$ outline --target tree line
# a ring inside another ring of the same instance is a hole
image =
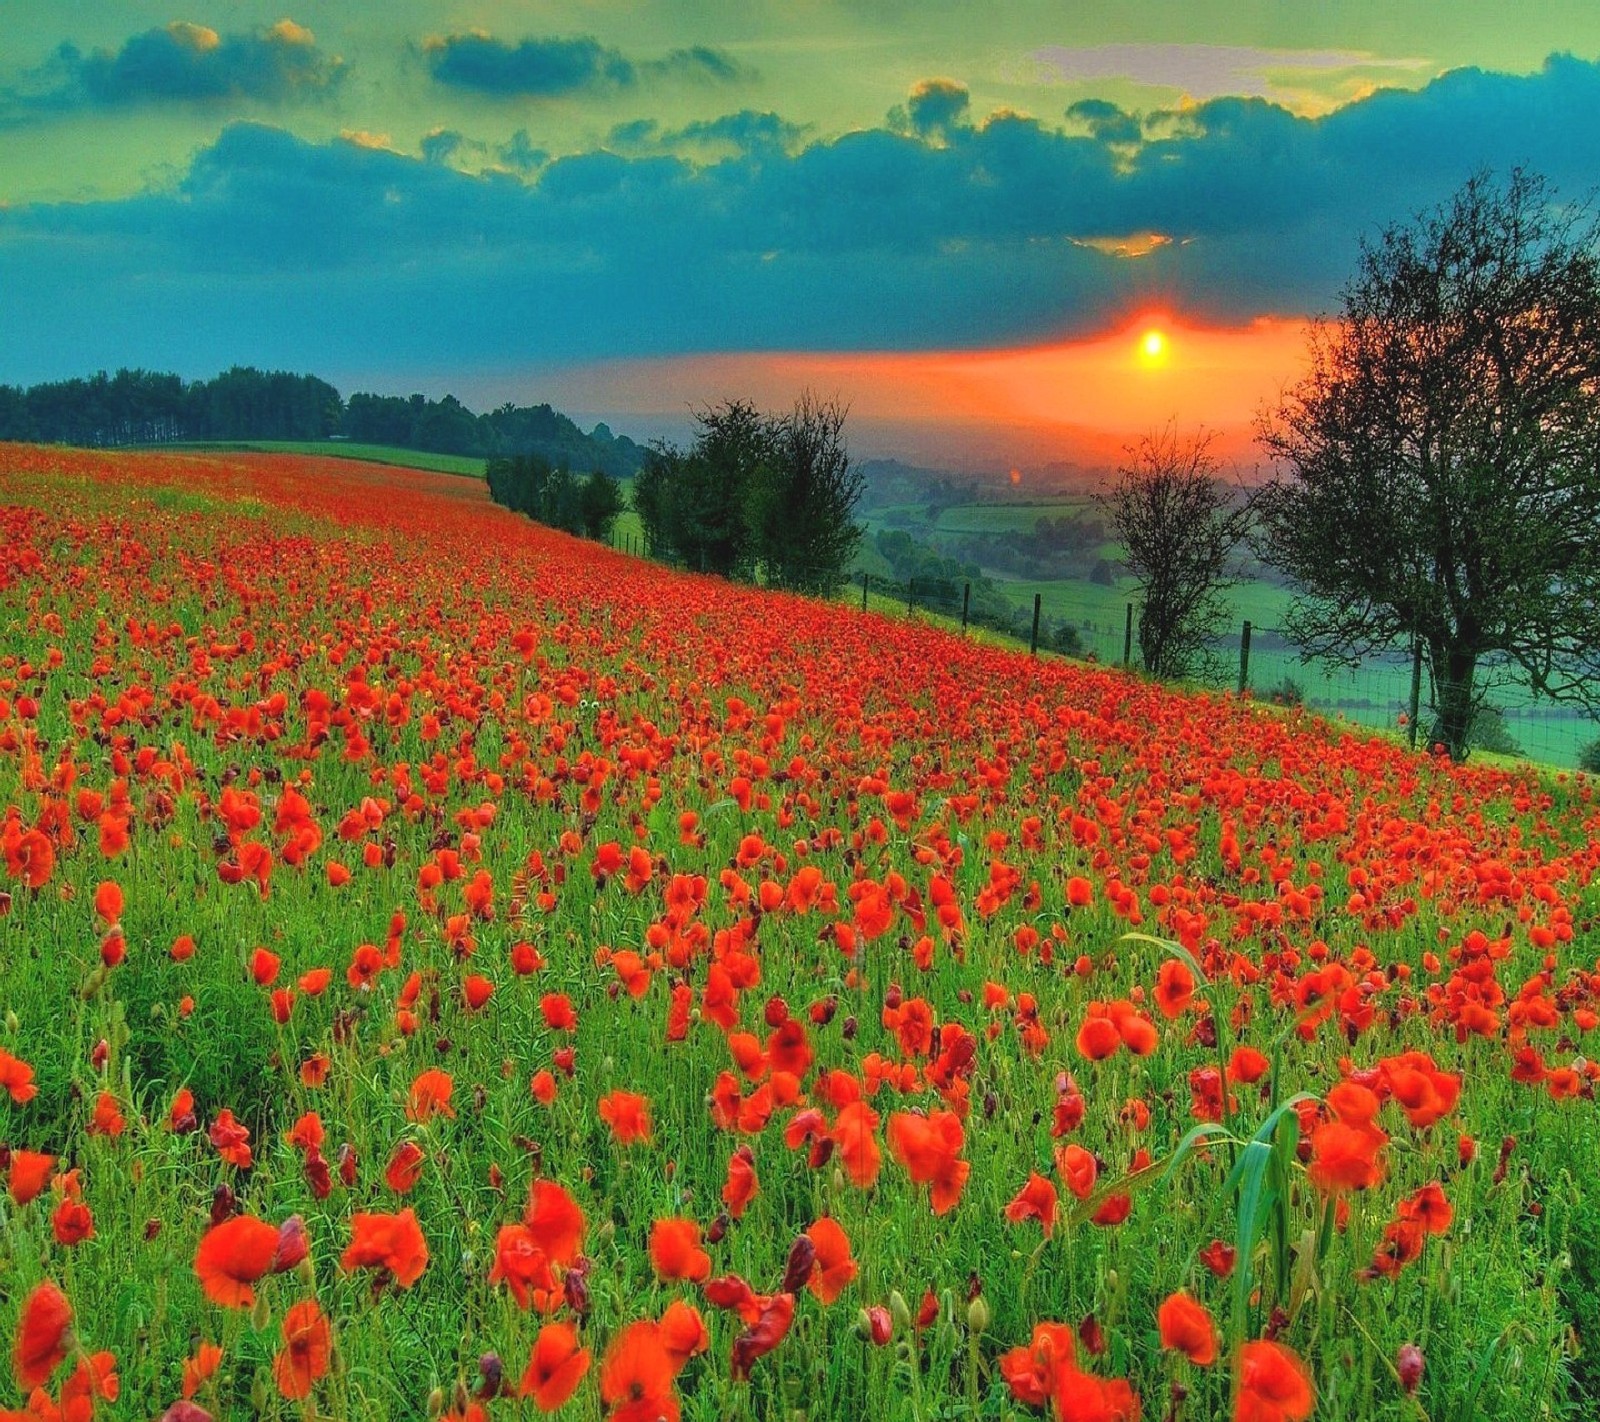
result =
[[[496,458],[488,461],[485,472],[490,495],[495,502],[546,525],[599,541],[609,541],[616,518],[625,506],[619,482],[601,469],[581,476],[573,474],[565,465],[554,465],[540,454]]]
[[[0,384],[0,440],[52,442],[94,447],[221,440],[313,441],[333,438],[484,459],[534,453],[555,465],[599,469],[619,479],[637,470],[644,450],[627,436],[616,436],[602,423],[588,434],[550,405],[520,406],[508,403],[482,414],[471,411],[451,394],[435,400],[417,393],[406,397],[357,392],[345,400],[335,386],[315,376],[235,366],[211,379],[187,382],[175,374],[132,369],[21,387]]]
[[[853,516],[865,483],[849,452],[844,434],[846,407],[806,392],[785,415],[766,415],[747,400],[731,399],[695,412],[696,435],[688,449],[660,440],[649,446],[632,485],[631,499],[648,555],[697,571],[827,596],[845,582],[862,533]],[[547,525],[605,541],[624,505],[619,484],[600,469],[579,477],[567,467],[536,456],[490,460],[486,470],[492,499]]]
[[[1260,415],[1257,438],[1274,462],[1270,479],[1251,493],[1225,485],[1204,435],[1154,434],[1135,446],[1102,503],[1144,597],[1138,638],[1146,670],[1162,677],[1192,674],[1228,613],[1219,591],[1238,577],[1237,550],[1244,547],[1288,577],[1294,594],[1285,629],[1306,658],[1350,665],[1397,646],[1411,646],[1427,671],[1432,715],[1428,740],[1463,760],[1492,716],[1486,694],[1494,680],[1517,680],[1540,696],[1600,712],[1600,219],[1588,203],[1564,204],[1541,178],[1519,169],[1502,182],[1481,171],[1442,204],[1365,241],[1336,315],[1311,324],[1309,372]]]

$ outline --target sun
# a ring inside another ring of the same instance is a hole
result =
[[[1153,365],[1163,363],[1168,352],[1169,341],[1166,335],[1158,329],[1149,329],[1140,337],[1139,347],[1140,353],[1146,364]]]

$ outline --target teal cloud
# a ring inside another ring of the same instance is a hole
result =
[[[1191,318],[1230,323],[1328,308],[1353,266],[1362,234],[1444,197],[1475,169],[1524,163],[1546,173],[1567,197],[1581,197],[1600,168],[1600,65],[1559,55],[1528,77],[1458,70],[1415,92],[1383,92],[1317,119],[1303,118],[1262,99],[1217,99],[1177,114],[1135,116],[1096,110],[1067,132],[1015,114],[966,123],[955,96],[921,129],[881,127],[805,143],[775,115],[736,113],[704,127],[723,144],[672,151],[665,132],[646,126],[626,152],[597,151],[545,160],[525,141],[516,168],[463,173],[448,160],[471,142],[454,131],[434,137],[427,161],[345,142],[309,143],[267,124],[234,124],[198,155],[177,188],[121,200],[0,209],[0,283],[11,309],[0,380],[38,380],[95,366],[138,365],[202,373],[239,360],[322,370],[504,368],[509,364],[736,349],[913,349],[1034,342],[1097,332],[1135,306],[1159,303]],[[1083,243],[1145,231],[1173,239],[1148,255],[1128,259]]]

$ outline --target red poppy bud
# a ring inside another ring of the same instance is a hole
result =
[[[803,1289],[811,1276],[816,1258],[816,1246],[808,1235],[802,1234],[795,1239],[788,1256],[787,1264],[780,1292],[796,1293]]]
[[[893,1332],[893,1321],[889,1310],[881,1305],[874,1305],[864,1310],[867,1322],[868,1339],[876,1346],[884,1346],[891,1340]]]
[[[1406,1396],[1414,1396],[1420,1384],[1424,1368],[1424,1360],[1422,1352],[1415,1344],[1405,1343],[1398,1351],[1396,1367],[1401,1387]]]
[[[303,1219],[297,1214],[286,1219],[280,1227],[277,1247],[271,1267],[274,1273],[285,1272],[296,1267],[309,1254],[309,1240]]]
[[[1088,1354],[1098,1357],[1104,1353],[1106,1346],[1104,1333],[1092,1312],[1081,1321],[1078,1332],[1080,1340]]]

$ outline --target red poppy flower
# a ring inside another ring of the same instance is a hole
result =
[[[10,1150],[10,1161],[8,1173],[8,1189],[13,1200],[19,1205],[26,1204],[39,1195],[48,1184],[55,1162],[55,1157],[43,1153],[17,1148]]]
[[[648,1100],[642,1095],[615,1088],[599,1101],[598,1115],[610,1127],[617,1142],[624,1146],[639,1142],[649,1143],[651,1139],[651,1124]]]
[[[1184,1354],[1196,1366],[1209,1366],[1217,1357],[1217,1337],[1215,1324],[1207,1309],[1180,1289],[1165,1300],[1158,1311],[1158,1322],[1162,1347]]]
[[[429,1250],[413,1210],[409,1208],[397,1214],[373,1213],[356,1213],[351,1218],[352,1240],[340,1258],[344,1269],[371,1268],[386,1272],[402,1288],[410,1288],[423,1273],[429,1260]]]
[[[858,1266],[852,1255],[851,1244],[844,1230],[833,1218],[824,1216],[813,1223],[806,1232],[815,1249],[814,1263],[807,1286],[822,1305],[831,1305],[839,1295],[857,1276]]]
[[[1013,1224],[1032,1219],[1039,1222],[1047,1239],[1051,1235],[1056,1220],[1058,1201],[1056,1189],[1048,1179],[1035,1172],[1030,1174],[1028,1181],[1005,1208],[1005,1218]]]
[[[68,1332],[72,1319],[72,1309],[64,1294],[52,1281],[44,1280],[32,1290],[23,1303],[13,1346],[13,1368],[19,1386],[26,1389],[43,1385],[66,1357]]]
[[[681,1218],[665,1218],[654,1221],[649,1242],[650,1257],[657,1276],[665,1281],[682,1280],[701,1282],[710,1277],[712,1264],[709,1254],[700,1247],[701,1228],[694,1220]]]
[[[937,1110],[926,1116],[905,1112],[892,1114],[889,1122],[888,1139],[891,1150],[916,1183],[930,1185],[932,1210],[936,1214],[946,1214],[958,1201],[970,1171],[970,1164],[957,1155],[965,1144],[965,1135],[959,1119],[953,1112]]]
[[[1305,1422],[1314,1408],[1315,1396],[1310,1377],[1304,1365],[1294,1352],[1282,1344],[1262,1340],[1245,1343],[1241,1349],[1234,1422]]]
[[[275,1382],[282,1396],[291,1400],[300,1400],[309,1396],[316,1382],[328,1373],[331,1339],[329,1324],[315,1298],[296,1303],[287,1310],[280,1327],[285,1346],[275,1356],[273,1370]]]
[[[437,1068],[430,1068],[419,1074],[410,1088],[406,1110],[407,1118],[426,1124],[436,1113],[453,1119],[456,1113],[450,1104],[453,1089],[453,1080],[449,1074]]]
[[[540,1331],[519,1385],[519,1396],[531,1398],[540,1411],[549,1412],[557,1410],[567,1402],[589,1369],[591,1357],[588,1349],[580,1347],[576,1330],[568,1322],[547,1323]]]
[[[280,1233],[278,1228],[249,1215],[236,1215],[209,1229],[202,1238],[194,1259],[194,1267],[207,1298],[223,1307],[248,1308],[254,1303],[254,1284],[271,1270],[278,1253]]]
[[[614,1337],[601,1364],[599,1385],[601,1401],[613,1422],[653,1422],[657,1419],[679,1422],[680,1408],[672,1387],[678,1370],[661,1337],[657,1323],[643,1319],[628,1325]]]
[[[0,1089],[4,1089],[16,1105],[26,1104],[36,1096],[38,1089],[33,1080],[34,1073],[32,1066],[0,1047]]]

